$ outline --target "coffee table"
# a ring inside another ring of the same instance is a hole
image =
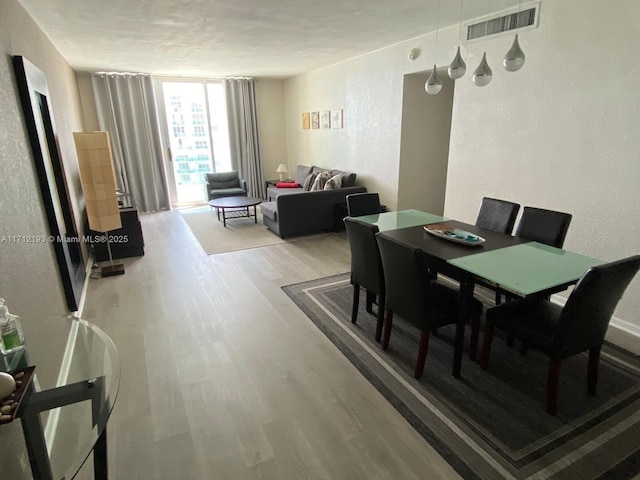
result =
[[[222,219],[225,229],[226,227],[226,220],[234,218],[247,218],[254,217],[254,223],[257,223],[256,206],[262,202],[261,198],[241,196],[235,197],[226,197],[210,200],[208,203],[211,208],[215,208],[219,221],[220,219],[220,209],[222,212]],[[253,207],[253,214],[250,213],[250,207]]]

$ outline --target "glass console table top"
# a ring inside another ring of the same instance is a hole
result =
[[[45,319],[21,320],[25,338],[25,348],[5,355],[0,354],[0,372],[35,365],[34,377],[32,383],[34,392],[54,391],[58,388],[98,379],[102,393],[98,405],[101,419],[107,420],[114,406],[119,387],[120,368],[117,350],[111,339],[99,328],[77,317],[59,316]],[[73,478],[91,452],[103,429],[92,422],[92,401],[80,401],[40,413],[53,478]],[[31,479],[32,475],[20,419],[16,419],[10,424],[0,426],[0,478]]]
[[[445,221],[444,217],[417,210],[412,209],[408,210],[403,210],[395,212],[388,212],[357,217],[358,219],[371,224],[377,225],[380,231],[385,231],[405,228],[415,226],[438,222]]]
[[[590,268],[605,263],[602,261],[535,242],[531,242],[453,259],[447,262],[475,275],[491,282],[503,289],[521,296],[525,296],[575,282]]]

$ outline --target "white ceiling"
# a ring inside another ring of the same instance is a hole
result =
[[[331,64],[436,30],[438,0],[109,0],[18,0],[74,69],[80,71],[125,71],[167,75],[216,77],[231,76],[286,77]],[[465,0],[463,6],[463,19],[478,18],[492,11],[519,5],[517,0]],[[440,27],[459,23],[461,2],[457,0],[440,0]]]

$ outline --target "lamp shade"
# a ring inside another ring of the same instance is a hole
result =
[[[284,164],[279,164],[276,170],[276,171],[279,175],[279,177],[280,181],[284,180],[285,175],[288,171],[288,169],[286,165]]]
[[[83,133],[75,132],[73,133],[77,154],[82,187],[84,194],[89,226],[92,230],[99,232],[108,232],[122,227],[120,214],[116,194],[116,184],[108,132],[99,132]]]

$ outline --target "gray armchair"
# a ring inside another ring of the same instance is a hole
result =
[[[247,196],[247,189],[246,180],[239,178],[237,171],[229,171],[231,172],[209,173],[205,173],[206,189],[208,200],[224,197],[237,196]]]

